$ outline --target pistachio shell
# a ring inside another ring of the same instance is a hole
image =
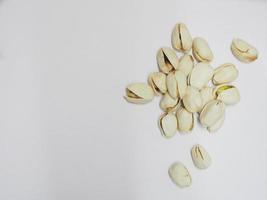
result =
[[[132,83],[134,84],[129,84],[126,89],[126,94],[125,99],[129,102],[138,104],[142,104],[147,103],[153,99],[154,97],[154,93],[152,88],[148,85],[144,83]]]
[[[203,103],[203,107],[210,101],[215,99],[216,97],[214,94],[213,88],[211,87],[204,87],[200,92],[202,99]]]
[[[168,112],[175,110],[177,108],[179,100],[178,98],[173,99],[175,98],[173,98],[166,92],[164,96],[162,98],[160,102],[160,106],[163,111]]]
[[[234,64],[228,63],[226,63],[222,65],[215,69],[213,77],[213,83],[214,85],[218,85],[231,82],[235,80],[238,76],[238,71]]]
[[[166,138],[170,138],[174,136],[177,130],[177,120],[175,115],[171,113],[167,113],[167,114],[162,115],[159,120],[159,125],[162,135]]]
[[[175,52],[175,51],[168,47],[164,47],[160,49],[159,48],[157,55],[157,61],[159,68],[163,73],[167,74],[171,71],[176,70],[178,67],[179,61],[177,56]]]
[[[189,112],[184,108],[181,105],[177,111],[176,115],[178,124],[178,130],[182,132],[188,132],[192,130],[194,126],[194,114]]]
[[[205,39],[198,37],[193,40],[193,55],[196,60],[200,62],[209,62],[213,60],[213,54],[208,44]]]
[[[182,188],[187,187],[191,185],[192,181],[191,174],[190,176],[189,172],[185,166],[180,162],[174,162],[170,167],[168,171],[168,173],[170,177],[173,182],[173,183]]]
[[[184,52],[188,52],[192,47],[192,38],[185,24],[181,23],[177,24],[176,24],[173,30],[172,35],[172,44],[173,48],[179,51]]]
[[[181,99],[184,96],[187,85],[187,82],[186,77],[183,73],[179,71],[175,71],[168,74],[167,79],[167,88],[169,93],[171,97],[176,98],[180,97]]]
[[[205,105],[200,114],[200,120],[201,124],[205,127],[210,127],[214,125],[224,114],[225,110],[225,106],[224,103],[220,100],[213,100],[211,101]]]
[[[194,112],[199,112],[202,107],[202,100],[201,95],[198,89],[194,87],[190,86],[188,86],[186,90],[185,96],[183,98],[183,104],[187,110],[188,111],[193,113]]]
[[[211,79],[213,75],[213,69],[208,63],[200,62],[199,64],[198,62],[192,70],[190,76],[189,74],[189,79],[190,85],[195,87],[199,89],[201,89],[205,86],[207,85],[207,84]]]
[[[178,69],[179,71],[183,72],[186,76],[189,75],[193,68],[194,64],[194,60],[192,56],[187,54],[185,54],[185,55],[181,57],[179,62]]]
[[[236,58],[242,62],[248,63],[253,61],[257,59],[258,57],[258,53],[257,49],[243,40],[241,39],[233,39],[231,46],[231,50],[233,54]]]
[[[151,73],[148,78],[148,82],[149,84],[152,88],[155,93],[155,94],[159,95],[161,94],[165,94],[167,90],[166,81],[166,75],[164,73],[160,72],[153,72],[155,73]]]
[[[235,86],[231,85],[228,85],[224,84],[226,85],[221,85],[217,86],[214,90],[214,94],[215,94],[218,100],[220,100],[226,104],[229,105],[238,103],[240,100],[240,95],[238,90]]]
[[[191,156],[194,164],[197,168],[202,169],[206,169],[211,165],[212,161],[210,156],[206,150],[201,145],[197,144],[198,145],[194,145],[191,150]]]
[[[226,114],[222,115],[222,117],[213,125],[209,127],[207,127],[207,130],[211,133],[215,132],[220,129],[223,124],[223,123],[225,119],[225,115]]]

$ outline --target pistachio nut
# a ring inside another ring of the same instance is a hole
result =
[[[193,55],[196,60],[200,62],[211,62],[213,59],[213,54],[208,44],[205,39],[198,37],[193,40]]]
[[[190,86],[188,86],[186,90],[186,92],[183,98],[183,104],[185,107],[187,111],[191,112],[191,113],[200,111],[202,107],[202,100],[201,95],[198,89],[194,87]]]
[[[125,99],[129,102],[138,104],[142,104],[147,103],[153,99],[154,98],[154,94],[153,90],[148,84],[144,83],[131,83],[133,84],[129,84],[126,89],[126,94]]]
[[[223,124],[225,118],[225,114],[223,115],[222,115],[220,119],[213,125],[209,127],[207,127],[207,130],[211,133],[215,132],[220,129]]]
[[[181,99],[184,96],[187,85],[187,81],[186,77],[183,72],[177,71],[173,71],[175,72],[171,72],[168,74],[166,84],[167,82],[167,88],[169,93],[171,97],[176,98],[180,97]]]
[[[163,136],[166,138],[170,138],[174,136],[177,131],[177,120],[175,115],[171,113],[167,113],[167,114],[162,115],[159,120],[159,127]]]
[[[168,112],[175,110],[178,106],[179,100],[180,99],[176,98],[175,99],[171,97],[168,93],[167,91],[164,96],[162,98],[160,102],[160,107],[163,111]]]
[[[210,127],[214,125],[224,114],[225,110],[225,106],[223,102],[221,100],[217,100],[217,99],[209,102],[205,105],[200,114],[200,120],[201,124],[205,127]]]
[[[172,44],[173,48],[179,51],[184,52],[188,52],[192,47],[192,38],[185,24],[181,23],[177,24],[176,24],[173,30],[172,35]]]
[[[178,130],[182,132],[188,132],[192,130],[194,126],[194,114],[190,112],[189,112],[184,108],[181,106],[180,106],[177,111],[176,114],[178,125]]]
[[[194,145],[191,150],[191,156],[194,164],[197,168],[202,169],[206,169],[211,165],[212,161],[210,156],[206,150],[201,145],[197,144],[198,145]]]
[[[164,47],[160,49],[159,48],[157,55],[157,61],[159,68],[163,73],[167,74],[171,71],[176,70],[178,68],[179,60],[177,56],[175,51],[168,47]]]
[[[155,94],[159,95],[161,94],[165,94],[167,90],[166,81],[166,75],[164,73],[160,72],[153,72],[155,73],[151,73],[148,78],[148,82],[149,84],[152,88],[155,93]]]
[[[188,78],[189,80],[190,85],[195,87],[199,89],[201,89],[205,86],[207,85],[207,84],[211,79],[213,75],[213,69],[209,64],[204,62],[200,62],[199,64],[198,62],[192,70]]]
[[[238,71],[236,67],[231,63],[226,63],[222,65],[215,69],[214,73],[213,78],[212,80],[214,85],[218,85],[231,82],[235,80],[238,76]]]
[[[168,173],[173,183],[182,188],[187,187],[191,185],[192,181],[191,175],[189,173],[188,169],[180,162],[174,162],[170,167],[168,171]]]
[[[224,84],[226,85],[221,85],[217,86],[214,90],[214,94],[215,94],[218,100],[220,100],[226,104],[229,105],[238,103],[240,100],[240,95],[238,90],[235,86],[231,85],[228,85]]]
[[[202,88],[200,92],[202,99],[203,103],[203,107],[210,101],[215,99],[216,98],[213,90],[215,90],[211,87],[207,87],[209,86],[203,88],[203,90]]]
[[[186,54],[182,56],[179,61],[178,70],[184,73],[186,76],[189,75],[193,68],[194,64],[194,60],[192,56],[187,54]]]
[[[231,46],[231,50],[233,54],[239,61],[247,63],[251,62],[257,59],[258,57],[258,53],[257,49],[243,40],[241,39],[233,39]]]

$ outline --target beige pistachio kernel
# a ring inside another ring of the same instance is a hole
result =
[[[178,51],[184,52],[188,52],[192,47],[192,38],[185,24],[181,23],[177,24],[176,24],[173,30],[172,35],[172,44],[173,48],[177,50]]]
[[[179,60],[177,56],[175,51],[172,49],[168,47],[164,47],[160,49],[159,48],[157,55],[157,61],[159,68],[163,73],[167,74],[171,71],[176,70],[178,68]]]
[[[177,130],[177,120],[175,115],[171,113],[167,113],[162,115],[159,120],[159,127],[163,136],[166,138],[170,138],[174,136],[176,134]]]
[[[187,81],[186,77],[182,72],[178,71],[174,71],[169,73],[166,80],[168,93],[169,93],[171,97],[176,98],[182,98],[184,96],[187,85]]]
[[[186,92],[183,98],[183,104],[187,111],[191,112],[192,113],[200,111],[202,107],[203,102],[202,101],[201,95],[198,89],[194,87],[190,86],[188,86],[186,90]]]
[[[178,125],[178,130],[181,132],[188,132],[192,131],[192,130],[194,126],[194,114],[190,112],[189,112],[184,108],[181,106],[180,106],[177,111],[176,114]]]
[[[165,94],[167,90],[166,81],[166,75],[164,73],[160,72],[153,72],[155,73],[151,73],[148,78],[148,82],[149,84],[152,88],[155,93],[155,94],[159,95],[161,94]]]
[[[211,165],[212,161],[210,156],[206,150],[201,145],[197,144],[198,145],[194,145],[191,150],[191,155],[194,165],[199,169],[206,169]]]
[[[225,85],[220,85],[215,88],[214,90],[214,94],[215,94],[217,99],[220,100],[226,104],[229,105],[238,103],[240,100],[240,94],[238,90],[235,86],[231,85],[223,84]]]
[[[180,162],[174,162],[170,167],[168,171],[168,173],[173,183],[177,185],[177,186],[182,188],[189,187],[192,183],[192,179],[190,174],[189,173],[188,169]]]
[[[231,50],[233,54],[239,61],[247,63],[251,62],[257,59],[258,57],[258,53],[257,49],[243,40],[236,38],[238,39],[233,39],[231,46]]]
[[[194,60],[192,56],[187,54],[183,55],[180,59],[178,67],[178,70],[184,73],[186,76],[190,74],[194,66]]]
[[[225,63],[214,70],[213,80],[212,78],[212,80],[214,85],[218,85],[228,83],[234,81],[238,76],[238,71],[234,64],[230,63]]]
[[[168,112],[170,112],[174,110],[178,107],[179,99],[177,98],[172,98],[167,91],[162,98],[160,102],[160,107],[163,111]]]
[[[200,62],[211,62],[213,59],[213,54],[208,44],[205,39],[198,37],[193,40],[193,55],[196,60]]]
[[[154,93],[153,90],[148,84],[144,83],[132,83],[127,86],[126,91],[125,99],[129,102],[138,104],[142,104],[150,102],[154,97]]]

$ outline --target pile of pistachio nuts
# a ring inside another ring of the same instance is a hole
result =
[[[196,121],[196,117],[198,116],[200,124],[210,132],[216,132],[223,124],[225,117],[225,106],[235,104],[240,101],[240,95],[238,89],[231,83],[238,78],[238,71],[235,65],[231,63],[225,63],[214,69],[210,64],[214,57],[211,49],[206,40],[200,37],[192,38],[185,24],[179,22],[173,29],[171,38],[172,48],[168,47],[163,47],[158,50],[157,55],[157,61],[159,72],[153,72],[148,77],[148,83],[132,83],[127,86],[125,98],[128,102],[139,104],[144,104],[149,102],[156,96],[161,96],[160,107],[164,113],[160,116],[158,125],[162,134],[165,138],[171,138],[177,133],[177,129],[181,133],[188,133],[192,131]],[[239,61],[248,63],[257,59],[258,53],[254,47],[241,39],[233,39],[231,46],[231,50],[233,54]],[[192,179],[186,167],[180,162],[175,162],[169,169],[169,176],[175,184],[181,187],[186,187],[191,185]],[[192,147],[191,151],[191,155],[194,165],[200,169],[205,169],[209,167],[211,163],[211,158],[203,146],[197,144]],[[176,51],[183,54],[179,58]],[[192,49],[192,55],[190,54]]]

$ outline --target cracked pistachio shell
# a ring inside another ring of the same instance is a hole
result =
[[[177,120],[175,115],[171,113],[167,113],[167,114],[162,115],[159,120],[159,125],[162,135],[166,138],[170,138],[174,136],[176,134],[177,130]]]
[[[212,163],[211,157],[210,156],[206,150],[201,145],[197,144],[198,145],[194,145],[191,150],[191,155],[194,165],[199,169],[207,169]]]
[[[190,85],[195,87],[199,89],[201,89],[205,86],[207,85],[207,84],[211,79],[213,75],[213,69],[208,63],[200,62],[199,64],[198,62],[192,70],[190,75],[189,76],[189,81]]]
[[[152,88],[155,93],[155,94],[159,95],[161,94],[165,94],[167,90],[166,81],[166,75],[164,73],[160,72],[153,72],[155,73],[151,73],[148,78],[148,82],[149,84]]]
[[[129,84],[126,89],[126,93],[125,98],[128,102],[139,104],[142,104],[150,102],[154,97],[154,93],[153,90],[148,84],[144,83],[132,83],[134,84]]]
[[[193,40],[193,55],[196,60],[200,62],[211,62],[213,59],[213,54],[208,44],[205,39],[198,37]]]
[[[216,96],[218,100],[220,100],[226,104],[229,105],[238,103],[240,100],[240,95],[238,90],[235,86],[231,85],[219,85],[214,89],[214,93]]]
[[[241,39],[233,39],[231,46],[231,50],[233,54],[239,61],[247,63],[251,62],[257,59],[258,57],[258,53],[257,49],[243,40]]]
[[[234,64],[228,63],[226,63],[222,65],[215,69],[214,73],[213,78],[212,80],[214,85],[218,85],[231,82],[235,80],[238,76],[238,71]]]
[[[182,98],[184,96],[186,89],[187,85],[187,81],[186,77],[183,72],[177,71],[173,71],[175,72],[170,72],[167,77],[166,84],[167,82],[167,88],[169,93],[171,97],[176,98]]]
[[[200,111],[202,107],[202,100],[201,95],[198,89],[194,87],[190,86],[188,86],[186,90],[186,92],[183,98],[183,105],[185,106],[186,110],[192,113]]]
[[[167,74],[171,71],[176,70],[178,68],[179,60],[177,56],[175,51],[172,49],[168,47],[164,47],[160,49],[159,49],[157,53],[157,61],[159,68],[163,73]]]
[[[160,107],[163,111],[168,112],[175,110],[177,108],[179,101],[178,97],[177,99],[176,97],[175,99],[171,97],[168,93],[165,93],[165,94],[162,98],[160,102]]]
[[[179,62],[178,69],[179,71],[183,72],[186,76],[190,74],[193,68],[194,64],[194,60],[192,56],[187,54],[185,54],[185,55],[181,57]]]
[[[225,106],[223,102],[220,100],[212,100],[205,105],[200,114],[200,120],[201,124],[205,127],[210,127],[214,125],[224,114],[225,110]]]
[[[203,87],[205,88],[201,89],[200,93],[202,98],[203,103],[203,107],[210,101],[215,99],[216,97],[214,93],[214,89],[211,87]]]
[[[194,125],[194,114],[189,112],[184,108],[181,106],[180,106],[176,113],[177,120],[178,124],[178,130],[181,132],[189,132],[193,129]]]
[[[174,162],[170,167],[168,171],[168,173],[173,183],[177,185],[179,187],[184,188],[190,186],[192,183],[192,179],[190,174],[187,168],[180,162]]]
[[[222,116],[214,125],[213,125],[209,127],[207,127],[207,129],[210,133],[214,133],[215,132],[221,128],[224,122],[225,118],[225,114],[223,115]]]
[[[173,48],[177,50],[177,51],[186,52],[190,51],[190,50],[192,47],[192,38],[185,24],[181,23],[177,24],[176,24],[173,30],[172,35],[172,44]]]

